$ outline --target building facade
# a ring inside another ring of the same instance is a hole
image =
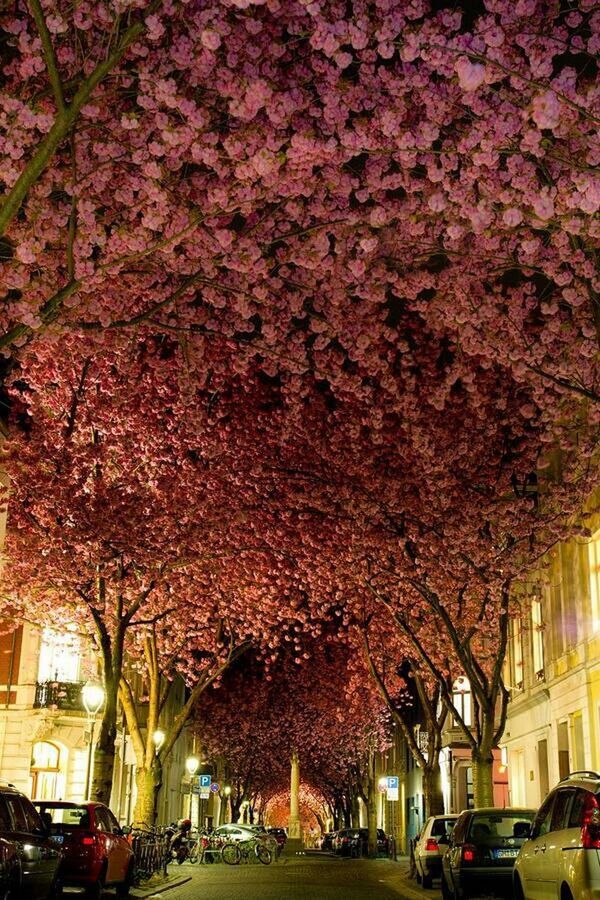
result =
[[[82,701],[82,686],[91,678],[97,678],[95,656],[89,643],[72,627],[67,626],[61,631],[22,622],[15,627],[7,622],[0,636],[0,780],[13,784],[33,799],[60,799],[78,802],[86,798],[90,764],[93,758],[92,729]],[[164,769],[163,787],[159,799],[159,821],[168,822],[188,814],[190,806],[190,779],[184,765],[193,745],[190,737],[185,731],[176,743]],[[135,801],[135,757],[125,728],[122,723],[117,736],[117,750],[111,807],[123,825],[131,822]],[[182,705],[185,689],[183,683],[175,685],[164,715],[166,721]]]
[[[503,743],[504,758],[508,764],[511,803],[538,806],[552,787],[573,770],[600,770],[600,522],[596,516],[591,539],[576,538],[556,546],[548,555],[540,574],[541,590],[523,602],[522,617],[512,620],[507,679],[510,683],[511,699]]]

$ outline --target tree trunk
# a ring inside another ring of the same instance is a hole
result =
[[[444,808],[444,801],[441,782],[441,772],[438,759],[435,762],[423,769],[423,791],[425,802],[425,820],[430,816],[443,815],[445,811]]]
[[[94,801],[110,804],[113,781],[115,756],[115,744],[117,720],[117,689],[112,683],[112,679],[105,677],[105,706],[94,756],[90,798]]]
[[[360,807],[359,798],[357,793],[355,793],[352,798],[351,804],[350,819],[349,827],[356,828],[360,828]]]
[[[156,818],[158,793],[160,789],[161,781],[158,777],[158,766],[151,769],[137,769],[136,774],[136,782],[137,794],[133,817],[135,823],[142,823],[149,827],[154,825]]]
[[[480,749],[472,753],[473,786],[474,790],[474,799],[475,807],[485,807],[494,805],[493,774],[493,755],[491,750]]]
[[[368,857],[373,859],[377,857],[377,809],[378,793],[375,787],[375,778],[369,777],[367,796],[367,814],[368,836]]]

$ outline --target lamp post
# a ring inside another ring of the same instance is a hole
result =
[[[192,819],[193,787],[193,779],[199,767],[200,763],[198,758],[194,756],[191,756],[186,759],[185,767],[190,779],[190,790],[189,809],[188,818]]]
[[[95,682],[89,681],[82,687],[82,699],[88,718],[90,730],[85,791],[85,799],[89,798],[91,787],[92,766],[93,760],[94,736],[96,717],[105,700],[105,692],[103,686]]]
[[[162,730],[158,729],[152,734],[152,739],[155,749],[155,753],[158,754],[164,742],[166,735]]]
[[[224,788],[224,793],[226,800],[225,818],[229,820],[231,813],[230,803],[231,787],[227,785]]]

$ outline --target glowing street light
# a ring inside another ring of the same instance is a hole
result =
[[[195,775],[199,767],[200,763],[198,758],[194,756],[189,756],[186,760],[185,766],[187,771],[191,778]]]
[[[82,698],[90,726],[90,735],[87,766],[86,781],[85,799],[89,798],[91,787],[91,782],[93,758],[94,736],[96,717],[104,703],[105,697],[104,687],[96,682],[89,681],[82,687]]]
[[[166,736],[163,730],[158,729],[153,732],[152,739],[155,748],[155,752],[158,754],[164,742]]]

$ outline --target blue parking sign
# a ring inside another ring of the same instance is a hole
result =
[[[398,776],[387,776],[387,786],[388,790],[397,790],[399,786],[399,781]]]
[[[199,777],[200,788],[209,789],[211,785],[212,781],[212,774],[201,774]]]

